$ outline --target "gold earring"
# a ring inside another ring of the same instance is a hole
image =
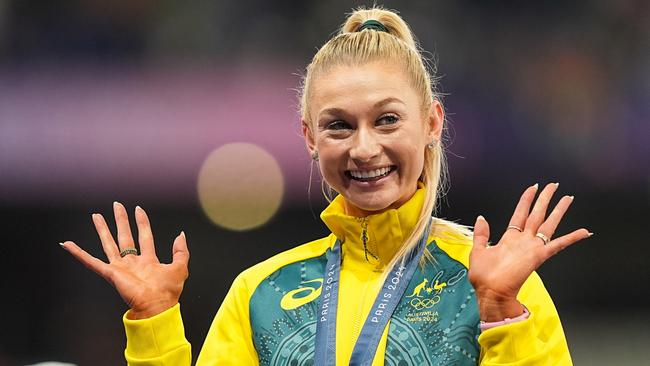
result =
[[[314,151],[311,156],[312,160],[317,161],[319,160],[318,152],[316,151]]]

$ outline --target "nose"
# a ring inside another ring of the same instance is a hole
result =
[[[350,149],[350,158],[359,163],[368,163],[380,155],[381,151],[381,145],[380,145],[376,135],[373,131],[365,127],[358,128],[352,141],[352,146]]]

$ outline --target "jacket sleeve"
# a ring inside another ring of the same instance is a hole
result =
[[[241,274],[234,282],[216,315],[210,328],[197,361],[196,366],[221,365],[258,365],[257,354],[252,343],[252,333],[248,313],[249,294],[243,277]],[[133,366],[191,366],[191,347],[184,334],[184,329],[180,311],[180,305],[178,304],[164,312],[147,319],[133,320],[127,318],[128,311],[123,317],[127,338],[127,344],[125,355],[128,365]]]
[[[481,347],[481,366],[501,365],[572,365],[570,354],[559,317],[554,305],[539,276],[534,272],[523,285],[518,296],[518,300],[527,307],[530,312],[529,318],[521,321],[492,328],[485,331],[480,335],[478,340]]]
[[[127,318],[128,312],[124,314],[123,318],[127,339],[127,345],[125,351],[125,355],[128,365],[135,366],[147,366],[151,365],[161,366],[165,365],[184,366],[189,366],[191,362],[191,347],[184,334],[184,329],[180,311],[180,305],[177,304],[171,308],[148,319],[132,320]]]

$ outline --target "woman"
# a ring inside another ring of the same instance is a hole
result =
[[[279,254],[245,271],[236,278],[212,324],[197,364],[343,365],[474,364],[572,364],[563,331],[553,303],[534,270],[548,258],[572,244],[591,235],[586,228],[549,240],[574,197],[564,196],[547,217],[546,210],[558,184],[547,184],[535,201],[538,185],[526,188],[500,241],[489,246],[489,225],[483,217],[477,217],[473,233],[461,225],[431,217],[445,172],[442,139],[444,111],[408,25],[395,13],[377,8],[355,11],[337,34],[318,51],[307,70],[301,98],[302,129],[308,150],[329,186],[339,194],[320,215],[333,234]],[[110,264],[90,256],[70,240],[62,244],[72,255],[113,284],[131,309],[123,316],[127,334],[126,358],[131,365],[190,365],[190,344],[185,339],[178,301],[187,275],[188,252],[184,232],[174,240],[172,264],[159,264],[147,215],[139,206],[135,211],[141,254],[137,255],[124,206],[113,204],[118,231],[116,244],[101,214],[92,216]]]

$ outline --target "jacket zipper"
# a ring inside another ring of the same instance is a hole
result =
[[[363,308],[367,295],[370,278],[371,274],[367,274],[367,279],[363,283],[363,288],[361,292],[361,298],[359,303],[360,309],[356,312],[356,316],[354,318],[351,335],[353,337],[351,341],[352,345],[357,343],[353,341],[356,341],[360,335],[362,319],[362,313],[361,308]],[[376,260],[379,258],[369,250],[368,247],[369,238],[368,231],[368,225],[369,219],[366,217],[359,218],[359,219],[362,231],[360,238],[363,244],[364,248],[364,252],[366,261],[369,262],[368,256],[370,256]]]
[[[368,250],[368,239],[369,241],[368,232],[368,219],[367,217],[363,217],[359,219],[361,225],[362,231],[361,236],[360,238],[363,244],[364,248],[364,252],[366,261],[369,262],[368,255],[372,257],[376,260],[378,260],[378,257],[374,254]]]

